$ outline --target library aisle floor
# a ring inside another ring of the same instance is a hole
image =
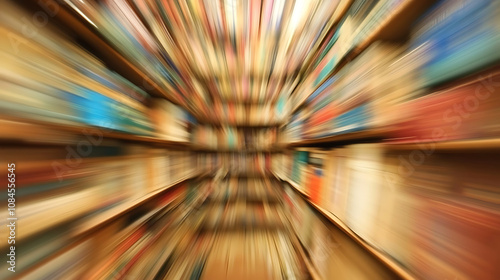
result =
[[[279,182],[276,178],[259,175],[240,176],[228,176],[221,179],[206,179],[200,182],[210,190],[208,196],[196,206],[194,211],[186,217],[185,223],[195,234],[184,236],[177,249],[176,257],[166,262],[157,278],[170,279],[314,279],[320,277],[308,270],[303,248],[295,234],[292,225],[287,217]],[[348,279],[398,279],[397,275],[386,268],[354,242],[343,232],[336,230],[325,221],[325,227],[332,231],[331,239],[323,245],[320,258],[334,260],[328,264],[334,267],[329,269],[339,278]]]
[[[44,0],[30,1],[2,0],[0,12],[0,216],[0,280],[253,280],[372,280],[377,279],[500,280],[500,42],[500,0]]]

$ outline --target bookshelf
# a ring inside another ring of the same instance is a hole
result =
[[[500,75],[497,67],[495,66],[443,84],[436,88],[432,89],[430,94],[407,102],[405,106],[399,109],[406,111],[412,110],[413,116],[398,119],[381,127],[374,127],[355,132],[339,133],[331,136],[281,143],[282,147],[311,147],[316,146],[327,147],[340,146],[348,144],[378,142],[386,144],[388,149],[417,149],[424,145],[430,145],[439,150],[454,150],[495,149],[498,145],[498,137],[496,132],[488,133],[483,127],[487,124],[482,124],[473,132],[466,132],[475,136],[467,136],[459,130],[454,130],[445,121],[427,129],[426,134],[422,133],[425,129],[425,122],[432,118],[443,117],[437,114],[426,116],[427,112],[418,109],[424,105],[435,101],[438,105],[448,95],[451,99],[454,94],[474,97],[478,91],[482,92],[491,86],[492,81]],[[434,139],[432,135],[432,129],[438,129],[451,134],[458,132],[463,134],[453,135],[448,139],[440,137]],[[484,114],[493,113],[485,104],[476,110]],[[424,120],[413,123],[407,123],[410,118],[420,118]],[[445,104],[442,112],[446,112]],[[469,121],[464,117],[464,122]],[[491,103],[497,100],[490,100]]]
[[[496,150],[500,149],[500,138],[492,138],[490,139],[464,140],[451,141],[441,142],[429,142],[407,143],[387,143],[383,144],[389,149],[394,150],[413,150],[424,149],[427,147],[440,151],[463,152],[471,152],[481,150]]]
[[[379,249],[375,248],[364,240],[358,235],[354,232],[341,220],[333,214],[319,206],[314,202],[310,201],[309,197],[296,183],[289,179],[281,177],[273,173],[275,177],[286,182],[292,186],[294,190],[298,193],[319,213],[329,220],[332,224],[339,228],[360,245],[367,251],[375,257],[382,263],[388,267],[403,279],[419,279],[411,273],[400,264],[385,253],[380,251]]]
[[[43,121],[30,119],[16,118],[9,116],[2,116],[0,121],[4,129],[0,134],[0,141],[14,143],[18,145],[22,144],[29,145],[45,144],[60,145],[75,144],[83,138],[87,134],[97,133],[102,136],[102,140],[119,140],[128,143],[185,149],[189,149],[189,142],[174,141],[163,139],[159,137],[145,136],[119,132],[104,128],[83,125],[77,126],[73,124],[60,124],[47,121]],[[38,137],[36,138],[30,137],[35,131],[39,131],[43,135],[52,135],[51,138]],[[60,138],[54,136],[57,134]]]
[[[248,154],[255,153],[278,153],[282,151],[283,151],[283,149],[278,147],[274,148],[264,149],[266,148],[260,149],[229,149],[213,148],[206,146],[197,145],[193,145],[190,149],[197,152],[212,153],[216,152],[221,153],[250,153]]]
[[[28,261],[19,262],[18,274],[8,275],[6,262],[1,265],[0,279],[63,278],[221,279],[286,279],[290,278],[339,279],[494,279],[500,272],[497,261],[500,218],[497,163],[500,149],[500,70],[499,1],[489,0],[453,0],[211,1],[114,1],[42,0],[25,4],[8,0],[0,13],[0,36],[10,39],[0,43],[0,128],[0,154],[16,164],[16,200],[20,221],[31,225],[18,227],[19,253]],[[330,245],[342,239],[341,248]]]
[[[314,148],[300,149],[292,153],[285,151],[286,157],[294,156],[293,160],[283,160],[273,163],[274,175],[284,181],[312,207],[395,273],[405,279],[418,279],[427,272],[420,270],[420,263],[413,262],[412,255],[425,254],[426,247],[413,247],[421,242],[425,243],[440,238],[420,229],[420,223],[431,222],[435,214],[446,218],[449,233],[446,238],[450,244],[454,244],[457,234],[468,240],[474,240],[477,234],[488,234],[495,231],[487,221],[498,221],[499,213],[495,200],[494,179],[499,176],[489,167],[498,155],[498,141],[494,139],[475,140],[412,144],[390,143],[349,144],[328,150]],[[479,257],[478,247],[471,246],[469,256]],[[415,163],[411,157],[417,154],[422,154],[422,162]],[[399,225],[404,216],[412,222],[407,224]],[[454,232],[453,223],[460,223],[460,229]],[[495,267],[489,265],[487,275],[491,274]],[[308,159],[304,159],[300,153],[309,153]],[[487,249],[484,254],[494,254],[493,250]],[[319,176],[313,176],[318,168],[321,172]],[[474,215],[475,219],[468,219],[466,214]],[[362,204],[356,202],[366,198]],[[460,268],[454,267],[456,273]],[[318,158],[322,158],[322,162],[318,162]]]
[[[159,256],[152,246],[157,242],[168,240],[167,227],[174,231],[177,224],[164,220],[169,212],[174,217],[183,217],[174,209],[191,206],[185,199],[191,182],[206,173],[195,169],[196,163],[195,155],[190,151],[188,124],[191,120],[186,111],[194,111],[183,100],[176,98],[174,88],[158,84],[148,72],[118,50],[104,37],[68,9],[68,3],[52,1],[41,1],[30,3],[5,3],[0,26],[0,32],[15,40],[1,45],[3,85],[0,97],[2,105],[0,141],[3,158],[16,164],[16,213],[20,226],[16,227],[17,255],[23,255],[13,275],[3,263],[0,279],[75,278],[77,274],[86,279],[86,269],[103,267],[95,273],[105,272],[120,261],[111,264],[104,261],[139,238],[143,246],[139,252],[132,249],[123,251],[131,259],[121,273],[128,273],[137,263],[137,257],[149,252]],[[33,14],[48,17],[43,27],[30,25],[22,27],[21,18],[32,19]],[[160,229],[155,219],[162,219],[166,222]],[[28,28],[36,28],[36,32],[28,33]],[[5,250],[9,245],[5,243],[0,246]],[[4,169],[0,174],[7,176]],[[2,231],[2,236],[9,233]]]
[[[234,127],[238,128],[257,129],[272,128],[281,126],[285,124],[286,123],[274,123],[254,124],[250,123],[230,122],[218,122],[212,121],[214,122],[206,121],[199,121],[198,124],[203,125],[209,125],[215,127]]]
[[[403,279],[454,278],[495,278],[497,265],[485,260],[484,255],[497,255],[487,237],[497,235],[488,221],[498,221],[500,216],[497,202],[496,173],[489,166],[498,159],[499,146],[498,111],[498,72],[499,57],[492,51],[500,45],[492,28],[498,5],[491,1],[478,2],[468,1],[465,8],[457,9],[455,1],[404,1],[378,20],[371,31],[346,43],[340,39],[339,47],[346,45],[340,58],[333,57],[334,66],[319,74],[312,72],[308,82],[291,96],[292,116],[290,122],[282,127],[284,153],[283,160],[273,163],[274,170],[289,187],[325,218]],[[452,32],[463,28],[462,21],[478,24],[465,35]],[[471,48],[469,36],[489,34],[478,42],[478,48]],[[344,22],[339,28],[349,30],[350,26]],[[478,235],[487,239],[472,243]],[[476,22],[476,16],[485,19]],[[425,48],[431,44],[431,50]]]

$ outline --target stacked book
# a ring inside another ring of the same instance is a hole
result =
[[[391,125],[395,121],[409,114],[409,112],[395,112],[389,108],[394,108],[405,101],[410,100],[422,94],[422,90],[418,88],[418,76],[416,71],[423,63],[419,62],[420,53],[406,53],[403,46],[385,43],[377,43],[372,45],[364,52],[351,62],[345,66],[335,75],[328,79],[309,96],[301,110],[297,112],[293,119],[284,131],[285,135],[290,137],[289,143],[305,139],[312,139],[376,128],[381,128]]]
[[[150,111],[151,119],[156,129],[156,135],[160,138],[172,141],[183,142],[188,142],[190,139],[190,134],[188,130],[191,117],[185,110],[164,99],[155,99],[151,101],[151,107]]]
[[[160,198],[150,211],[131,223],[123,225],[117,222],[100,231],[92,238],[96,240],[108,237],[112,241],[95,252],[96,258],[89,262],[90,267],[79,277],[86,278],[125,277],[144,278],[161,277],[164,273],[164,265],[184,248],[177,248],[182,245],[182,239],[189,238],[195,240],[195,231],[184,221],[197,202],[185,200],[189,188],[186,184],[175,190],[176,196],[168,194]]]
[[[418,70],[421,87],[433,87],[438,89],[427,96],[402,104],[397,110],[411,112],[394,123],[398,129],[395,136],[400,140],[416,142],[421,141],[438,142],[448,140],[461,140],[465,139],[499,137],[500,128],[497,121],[500,111],[498,107],[498,63],[500,57],[497,51],[500,46],[500,36],[498,36],[498,14],[500,7],[498,1],[463,1],[458,4],[454,1],[440,1],[416,26],[411,39],[411,50],[422,52],[422,60],[425,62]]]
[[[212,150],[231,151],[263,151],[270,150],[277,139],[277,128],[261,128],[257,129],[230,127],[219,127],[203,126],[199,125],[194,128],[191,133],[192,137],[191,143],[195,146]]]
[[[265,230],[284,229],[287,221],[285,217],[285,213],[279,208],[266,202],[259,203],[255,202],[247,203],[244,199],[228,203],[219,203],[206,206],[204,210],[204,222],[201,227],[201,230],[208,231],[246,230],[265,229]]]
[[[314,53],[339,15],[339,7],[344,7],[348,1],[314,1],[306,5],[301,2],[233,2],[223,1],[179,3],[142,1],[132,3],[116,1],[82,1],[71,0],[66,3],[92,30],[100,35],[129,61],[138,67],[175,100],[196,109],[205,117],[211,116],[210,101],[214,96],[218,105],[222,101],[253,102],[263,102],[276,99],[282,92],[291,93],[297,84],[298,73],[305,71],[306,65],[303,61],[311,61]]]
[[[118,1],[108,1],[104,2],[96,1],[68,1],[69,8],[82,17],[82,20],[88,22],[93,30],[101,35],[115,49],[134,65],[142,70],[153,82],[166,89],[172,99],[180,102],[187,103],[188,98],[192,97],[194,92],[185,81],[186,77],[182,76],[176,65],[180,65],[175,56],[173,56],[150,30],[150,26],[144,23],[142,19],[150,14],[142,14],[137,12],[139,7],[146,7],[146,3],[141,3],[137,5]]]
[[[500,46],[500,37],[498,33],[499,20],[497,16],[500,10],[500,5],[497,1],[489,0],[472,1],[472,0],[459,2],[449,0],[438,2],[416,25],[410,41],[411,49],[425,48],[426,62],[421,70],[422,80],[421,86],[433,86],[485,68],[500,59],[500,55],[497,51]]]

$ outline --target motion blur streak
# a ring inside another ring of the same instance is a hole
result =
[[[0,177],[2,181],[0,247],[5,256],[0,265],[0,279],[371,279],[498,279],[500,272],[500,112],[500,0],[133,0],[48,0],[26,1],[4,0],[0,13]]]

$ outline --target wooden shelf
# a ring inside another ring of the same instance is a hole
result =
[[[380,40],[398,40],[405,39],[411,30],[412,26],[416,19],[422,15],[427,10],[431,7],[431,5],[437,2],[437,0],[409,0],[405,1],[402,1],[394,11],[386,17],[368,37],[354,49],[353,53],[349,54],[346,59],[349,61],[353,59],[374,42]]]
[[[0,125],[3,129],[0,133],[0,142],[11,142],[16,145],[60,145],[75,144],[87,134],[97,133],[101,134],[103,139],[111,139],[137,143],[144,144],[152,144],[160,146],[180,148],[188,149],[190,146],[189,142],[183,142],[167,140],[157,137],[137,135],[114,131],[105,128],[95,127],[77,123],[71,124],[52,123],[48,121],[44,121],[32,119],[26,119],[9,116],[0,116]],[[38,135],[35,137],[32,135]]]
[[[371,129],[355,132],[350,132],[331,136],[313,139],[294,142],[284,144],[288,147],[300,147],[311,146],[320,144],[324,145],[328,145],[339,144],[343,142],[354,142],[367,140],[380,139],[386,138],[390,130],[384,129]]]
[[[386,254],[380,251],[369,244],[363,239],[354,232],[340,219],[330,212],[324,209],[318,205],[310,201],[308,197],[304,192],[299,189],[297,184],[287,178],[282,178],[277,175],[273,173],[276,178],[283,180],[290,184],[294,190],[298,193],[314,208],[325,217],[333,224],[344,232],[361,246],[389,268],[399,276],[404,279],[418,279],[409,272],[398,263]]]
[[[384,147],[388,149],[395,150],[417,150],[422,149],[429,150],[450,151],[454,151],[458,150],[463,151],[490,150],[500,150],[500,138],[492,138],[488,139],[462,140],[451,141],[437,142],[429,142],[403,143],[399,142],[389,143],[384,143]]]
[[[356,132],[321,138],[289,143],[285,147],[308,147],[320,144],[338,144],[346,142],[350,143],[365,140],[375,139],[380,140],[385,139],[389,139],[389,142],[382,142],[383,147],[390,150],[417,150],[422,149],[429,150],[450,151],[454,151],[458,150],[463,151],[490,150],[500,150],[500,138],[475,139],[446,141],[440,142],[424,141],[420,142],[404,141],[390,140],[389,134],[389,130],[373,130],[369,131]]]

